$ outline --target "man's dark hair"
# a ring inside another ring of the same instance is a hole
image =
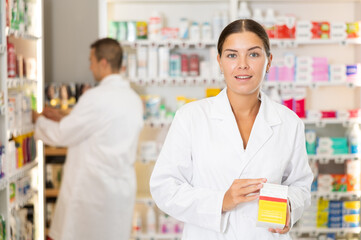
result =
[[[94,42],[91,46],[92,49],[95,49],[95,55],[98,61],[103,60],[101,59],[106,59],[107,61],[110,65],[114,73],[115,72],[119,72],[121,67],[123,55],[123,51],[121,46],[119,42],[113,39],[109,38],[103,38]]]

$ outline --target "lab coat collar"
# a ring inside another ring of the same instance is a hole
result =
[[[239,159],[235,164],[239,167],[237,167],[239,175],[234,177],[241,178],[243,172],[256,154],[268,140],[272,137],[273,133],[272,127],[281,123],[281,119],[274,105],[262,91],[261,94],[261,105],[258,113],[252,128],[252,130],[245,150],[243,150],[243,142],[233,113],[231,107],[227,94],[227,89],[225,88],[220,94],[215,97],[213,112],[212,117],[222,120],[221,126],[229,138],[232,143],[229,147],[239,154]]]
[[[102,85],[115,84],[119,85],[123,87],[129,87],[130,85],[128,81],[123,80],[120,74],[111,74],[107,76],[100,81],[99,85]]]
[[[277,125],[281,123],[281,119],[274,105],[275,103],[272,102],[265,93],[261,91],[260,93],[261,105],[258,113],[259,117],[264,119],[264,121],[268,123],[269,126],[272,126]],[[227,88],[224,88],[215,98],[214,105],[211,116],[213,118],[221,119],[230,118],[234,118],[234,116],[228,97],[227,92]]]

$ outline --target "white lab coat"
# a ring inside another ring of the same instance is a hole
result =
[[[256,227],[258,207],[258,199],[252,202],[239,204],[235,209],[222,214],[222,204],[225,192],[229,189],[234,179],[267,178],[269,183],[281,184],[289,186],[289,198],[292,210],[291,215],[291,222],[295,223],[301,216],[305,208],[310,205],[310,188],[313,177],[308,161],[305,147],[304,128],[303,122],[290,110],[285,107],[270,100],[265,94],[261,93],[261,105],[252,129],[246,150],[243,150],[243,143],[227,95],[225,88],[218,96],[187,104],[178,111],[168,133],[167,137],[151,177],[150,184],[151,193],[158,207],[170,215],[185,223],[182,240],[255,240],[278,239],[291,239],[289,234],[282,235],[269,232],[268,229]]]
[[[35,137],[50,145],[69,147],[64,168],[60,192],[57,201],[56,208],[49,235],[55,240],[128,240],[131,232],[131,225],[136,189],[136,180],[133,165],[135,160],[138,137],[143,124],[143,107],[140,99],[134,91],[130,88],[129,83],[121,79],[120,75],[109,75],[100,82],[99,86],[89,90],[82,96],[70,114],[62,119],[59,123],[40,117],[36,123]]]

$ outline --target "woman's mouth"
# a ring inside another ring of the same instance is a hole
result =
[[[242,80],[247,80],[253,77],[250,75],[238,75],[234,77],[237,79]]]

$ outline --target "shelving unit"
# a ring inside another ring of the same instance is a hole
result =
[[[185,17],[192,21],[202,22],[211,21],[214,11],[227,11],[231,21],[237,14],[238,0],[228,0],[220,1],[208,0],[188,1],[142,0],[129,1],[125,0],[99,0],[99,37],[107,36],[108,21],[148,21],[151,14],[148,9],[154,9],[161,13],[165,20],[167,27],[177,27],[179,18]],[[306,88],[306,110],[323,111],[329,110],[344,111],[361,108],[361,78],[353,82],[278,82],[264,81],[263,89],[275,88],[279,90]],[[259,0],[255,1],[248,1],[250,9],[259,8],[264,11],[268,8],[274,8],[277,14],[292,14],[299,20],[346,22],[361,20],[361,4],[360,0],[340,1],[319,0],[313,1],[296,1],[282,0],[276,1]],[[327,57],[329,63],[346,64],[353,64],[361,62],[361,38],[342,40],[322,39],[303,41],[296,39],[271,39],[271,50],[274,60],[288,52],[293,53],[297,56]],[[191,77],[143,77],[136,76],[129,79],[136,91],[140,94],[154,94],[159,95],[169,109],[176,111],[175,95],[186,95],[195,98],[203,98],[205,88],[210,87],[224,88],[224,82],[217,76],[201,76]],[[137,52],[141,47],[154,48],[162,47],[178,53],[187,53],[196,52],[204,60],[209,60],[210,54],[206,50],[216,47],[216,40],[208,41],[176,40],[148,40],[121,41],[126,52],[131,53]],[[344,117],[332,118],[326,118],[316,117],[303,119],[306,128],[315,129],[320,132],[322,136],[343,136],[346,129],[354,124],[361,124],[361,118],[350,118]],[[138,183],[137,204],[146,205],[152,202],[149,191],[148,180],[156,159],[139,156],[136,166],[138,177]],[[140,142],[153,141],[160,143],[172,121],[168,119],[156,119],[148,118],[145,123],[145,127],[140,138]],[[296,235],[295,239],[304,234],[311,236],[316,236],[320,234],[335,233],[342,235],[349,233],[361,233],[361,228],[347,228],[321,229],[315,228],[293,228],[291,233]],[[341,164],[348,160],[360,160],[360,154],[347,154],[345,155],[309,155],[309,162],[324,165],[331,163]],[[354,200],[361,200],[361,190],[349,192],[318,192],[312,193],[313,198],[335,200],[343,199]],[[163,239],[163,234],[150,237],[143,234],[138,236],[138,239]],[[324,11],[326,3],[328,11]],[[340,13],[335,16],[334,12]],[[134,12],[138,13],[134,17]]]
[[[1,14],[0,29],[1,34],[0,43],[0,90],[3,94],[4,100],[4,106],[0,106],[0,142],[4,147],[5,154],[6,158],[3,166],[4,176],[0,180],[0,214],[5,219],[6,227],[6,235],[5,240],[14,239],[10,234],[16,234],[16,228],[20,228],[26,222],[17,222],[17,225],[12,224],[12,219],[21,209],[28,208],[34,209],[26,213],[33,217],[33,229],[32,236],[25,236],[28,239],[42,239],[44,230],[43,201],[42,195],[43,189],[43,167],[42,144],[33,142],[30,151],[30,139],[27,135],[34,130],[33,125],[26,123],[27,119],[31,121],[31,108],[41,112],[43,101],[43,0],[22,1],[23,6],[27,5],[25,17],[29,17],[27,23],[19,17],[20,13],[16,11],[22,11],[20,5],[11,15],[6,13],[6,9],[12,10],[12,0],[0,0],[0,10]],[[9,43],[13,44],[16,50],[15,60],[24,65],[19,65],[18,72],[24,67],[25,70],[30,70],[35,74],[33,79],[28,79],[19,74],[18,78],[9,77],[8,73],[9,53],[8,54]],[[24,96],[29,100],[31,94],[33,106],[26,105],[28,111],[25,115],[25,105],[20,108],[22,110],[14,115],[19,119],[21,118],[17,114],[21,114],[24,118],[17,122],[16,126],[10,126],[14,119],[11,113],[13,105],[8,102],[11,96]],[[24,146],[22,150],[27,149],[28,161],[35,147],[38,155],[31,157],[31,161],[19,164],[15,154],[19,154],[11,146],[10,141],[17,138],[24,139],[26,134],[28,143],[22,143]],[[27,30],[15,30],[16,21],[27,26]],[[18,20],[10,21],[11,27],[7,26],[7,17],[14,17]],[[17,239],[24,236],[16,236]],[[29,62],[30,57],[33,61]]]

